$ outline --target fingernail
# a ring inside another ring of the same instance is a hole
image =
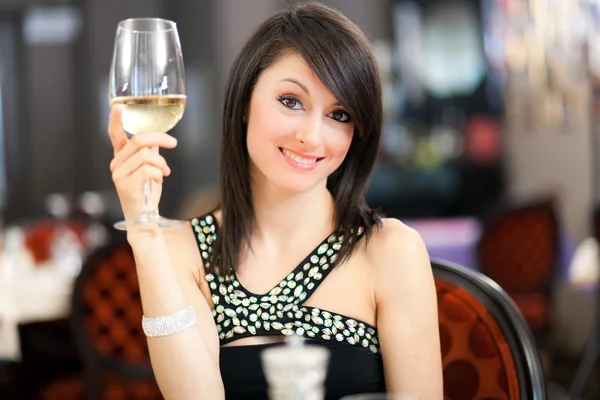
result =
[[[170,138],[170,142],[172,145],[176,145],[177,144],[177,140],[176,138],[171,136]]]

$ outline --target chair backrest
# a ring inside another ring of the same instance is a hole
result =
[[[437,290],[440,336],[442,351],[444,374],[444,395],[447,400],[460,400],[479,399],[542,400],[547,398],[540,358],[529,327],[513,301],[494,281],[479,273],[449,262],[438,260],[431,260]]]
[[[135,262],[131,248],[125,240],[119,240],[96,250],[88,257],[75,284],[72,301],[71,324],[75,338],[85,368],[86,392],[103,393],[102,398],[121,398],[120,393],[127,398],[145,399],[160,398],[160,393],[154,379],[149,357],[146,338],[141,328],[142,310]]]
[[[481,272],[495,281],[504,289],[510,293],[524,293],[548,289],[554,277],[558,258],[560,229],[554,201],[550,199],[543,199],[536,201],[504,206],[492,217],[483,224],[483,231],[477,247],[478,264]]]
[[[560,227],[553,199],[540,199],[540,200],[504,206],[498,213],[483,224],[483,231],[477,247],[478,266],[481,272],[495,281],[512,297],[536,334],[546,334],[551,324],[551,286],[557,275],[560,241]]]

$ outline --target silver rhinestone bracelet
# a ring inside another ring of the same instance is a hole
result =
[[[142,327],[144,332],[147,337],[157,337],[166,336],[178,333],[188,329],[196,323],[196,316],[194,308],[190,305],[181,310],[169,315],[151,318],[143,316],[142,319]]]

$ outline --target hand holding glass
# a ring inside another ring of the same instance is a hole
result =
[[[109,80],[109,101],[112,106],[121,106],[123,128],[130,135],[158,132],[167,132],[173,128],[182,117],[186,106],[185,75],[181,48],[176,24],[171,21],[155,18],[136,18],[123,21],[118,24]],[[151,201],[151,182],[148,178],[143,185],[144,205],[137,220],[117,222],[115,228],[125,230],[132,225],[154,223],[163,229],[180,227],[183,222],[164,218],[159,215]]]

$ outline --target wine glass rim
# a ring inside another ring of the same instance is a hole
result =
[[[146,33],[163,32],[167,32],[172,31],[176,29],[176,23],[173,21],[161,18],[153,18],[149,17],[139,18],[130,18],[123,20],[118,23],[118,28],[124,30],[136,33]],[[159,22],[167,26],[163,29],[151,29],[153,30],[145,29],[132,29],[126,25],[134,21],[139,22]]]

